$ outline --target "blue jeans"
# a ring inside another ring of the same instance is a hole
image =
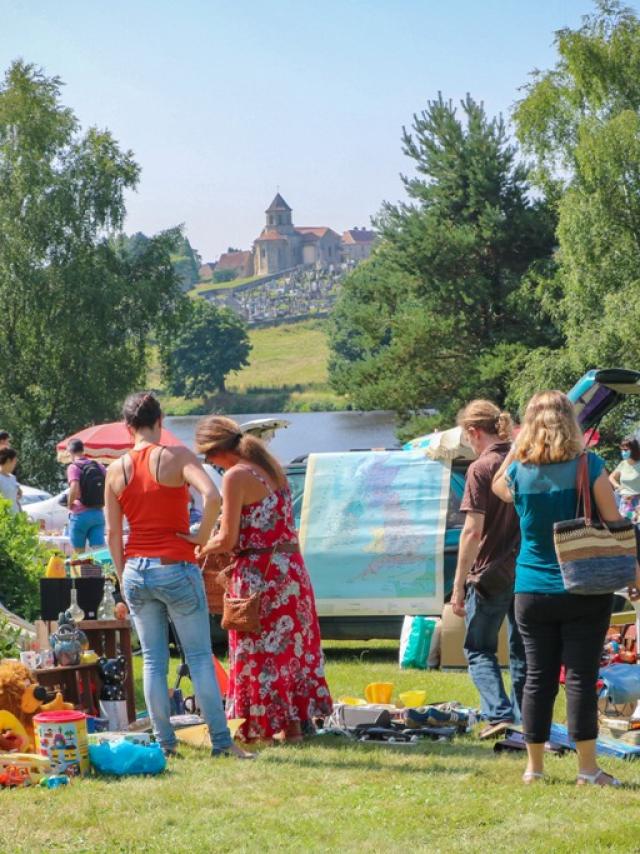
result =
[[[185,655],[201,712],[208,726],[213,747],[217,749],[226,749],[231,745],[232,739],[227,725],[213,663],[208,612],[201,573],[197,566],[186,562],[164,565],[156,558],[135,558],[127,561],[123,576],[123,593],[132,615],[142,648],[144,693],[155,736],[164,750],[174,750],[177,743],[174,729],[170,721],[170,705],[167,681],[169,660],[168,620],[171,619]]]
[[[103,510],[98,507],[77,513],[71,513],[69,517],[69,533],[71,544],[75,550],[85,550],[88,541],[90,547],[105,546],[105,519]]]
[[[519,722],[522,696],[526,674],[526,668],[524,647],[514,616],[514,599],[512,587],[491,598],[480,597],[473,586],[468,586],[465,601],[465,615],[466,632],[464,648],[469,668],[469,673],[480,695],[482,716],[492,722],[508,721]],[[509,657],[512,688],[510,699],[506,694],[497,656],[499,630],[506,616],[508,620]]]

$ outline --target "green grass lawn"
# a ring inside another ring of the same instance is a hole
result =
[[[250,334],[252,349],[249,365],[240,371],[230,374],[227,384],[230,389],[244,391],[252,387],[267,388],[302,385],[315,385],[326,386],[328,380],[327,363],[329,354],[326,331],[326,321],[312,320],[251,329]]]
[[[346,401],[329,389],[327,364],[329,353],[327,338],[327,322],[323,320],[307,320],[298,322],[250,329],[249,335],[252,346],[249,365],[241,370],[230,374],[227,379],[228,394],[217,396],[208,401],[199,400],[187,401],[182,398],[163,396],[165,411],[171,415],[202,414],[213,410],[230,413],[326,410],[345,409]],[[156,387],[160,384],[159,372],[156,366],[150,375],[151,386]]]
[[[336,852],[628,852],[640,850],[638,826],[639,792],[633,788],[620,790],[575,787],[575,757],[548,759],[549,784],[525,787],[521,784],[522,756],[495,756],[490,745],[465,735],[452,743],[426,743],[414,749],[348,743],[338,738],[318,738],[306,745],[263,749],[254,763],[210,759],[207,753],[185,748],[185,759],[173,761],[164,776],[146,779],[86,779],[60,790],[12,790],[3,793],[3,820],[0,824],[0,852],[10,852]],[[369,681],[392,681],[397,691],[425,687],[430,702],[454,699],[474,705],[478,699],[465,673],[400,671],[397,666],[397,646],[381,643],[366,645],[327,643],[327,673],[334,696],[360,694]],[[609,759],[602,765],[640,788],[640,765]],[[556,717],[563,720],[564,704],[559,699]]]

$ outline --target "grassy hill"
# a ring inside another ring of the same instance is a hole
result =
[[[328,359],[327,320],[308,320],[252,329],[249,333],[252,345],[250,364],[240,371],[230,374],[227,380],[228,393],[206,400],[186,400],[179,398],[164,397],[167,414],[198,414],[217,409],[228,413],[290,411],[317,411],[343,409],[347,408],[347,401],[332,392],[328,385],[327,363]]]

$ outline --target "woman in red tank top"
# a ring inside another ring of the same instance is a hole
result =
[[[124,597],[129,608],[141,643],[144,665],[143,675],[145,699],[156,737],[167,755],[175,754],[177,742],[171,722],[167,680],[169,659],[168,626],[170,620],[184,650],[201,712],[209,726],[214,756],[231,754],[242,758],[251,756],[233,745],[226,721],[213,665],[208,612],[201,574],[195,562],[195,545],[206,543],[219,511],[220,498],[216,488],[193,453],[185,447],[164,447],[160,445],[162,414],[158,400],[149,392],[129,396],[124,407],[124,419],[132,435],[133,449],[119,461],[111,465],[107,473],[105,495],[109,547]],[[193,536],[189,532],[189,486],[198,491],[203,498],[203,514],[199,529]],[[125,547],[123,541],[123,517],[127,518],[130,533]]]

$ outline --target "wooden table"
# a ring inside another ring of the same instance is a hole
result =
[[[66,701],[71,702],[77,707],[93,715],[100,715],[99,701],[101,682],[97,663],[68,666],[60,666],[35,670],[38,683],[51,691],[60,691]]]
[[[78,623],[78,627],[86,634],[89,642],[89,648],[94,650],[100,656],[114,658],[120,655],[124,656],[126,664],[126,672],[124,685],[128,719],[130,723],[135,721],[136,717],[135,700],[135,691],[131,642],[131,624],[128,619],[123,621],[117,620],[89,620]]]

